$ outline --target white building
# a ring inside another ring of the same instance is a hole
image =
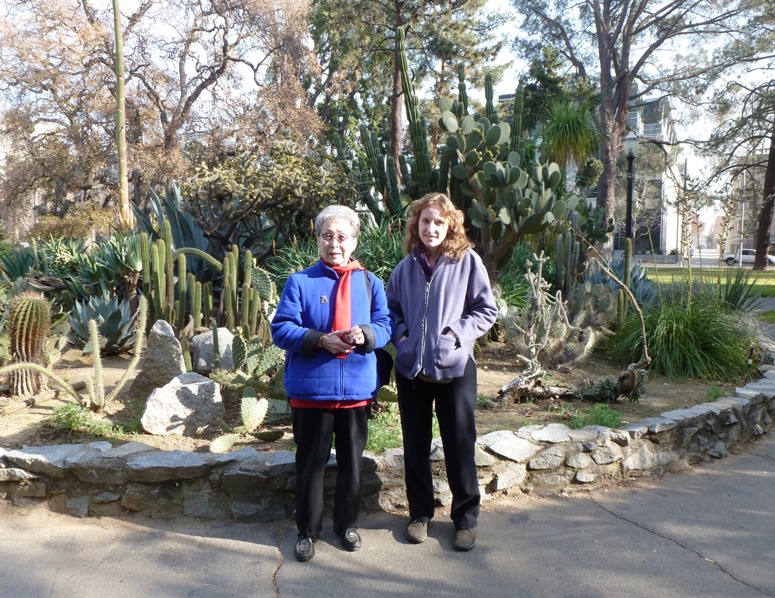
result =
[[[641,212],[636,220],[636,227],[633,232],[635,253],[651,252],[652,246],[655,252],[666,254],[681,249],[682,219],[677,201],[680,191],[678,187],[684,179],[685,173],[678,167],[640,169],[637,154],[634,160],[634,184],[646,195],[640,199]],[[642,142],[651,140],[673,144],[677,139],[669,103],[664,97],[653,101],[641,101],[631,104],[626,126],[637,135]],[[621,205],[625,205],[627,190],[625,184],[616,190]]]

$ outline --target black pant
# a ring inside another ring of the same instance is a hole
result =
[[[477,384],[477,371],[473,360],[469,359],[463,376],[446,383],[430,383],[417,378],[413,380],[396,373],[397,386],[404,446],[405,480],[411,518],[428,522],[433,517],[435,505],[430,457],[432,437],[432,417],[434,403],[444,449],[447,477],[452,494],[451,518],[457,530],[475,528],[481,502],[475,458],[476,429],[475,422],[475,411]]]
[[[296,457],[296,520],[299,533],[305,536],[317,537],[321,532],[324,507],[324,481],[325,467],[330,455],[333,435],[335,440],[337,467],[333,515],[334,531],[340,535],[357,521],[360,503],[360,480],[362,457],[367,438],[369,406],[352,408],[326,409],[292,408],[294,440],[297,446]]]

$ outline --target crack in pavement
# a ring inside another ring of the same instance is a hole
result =
[[[285,526],[277,526],[275,529],[275,537],[278,556],[276,566],[271,575],[271,580],[275,598],[280,598],[280,589],[277,577],[284,563],[284,559],[282,551],[282,545],[284,540],[285,530]]]
[[[588,499],[599,508],[615,518],[628,523],[661,539],[671,542],[682,549],[697,555],[700,558],[717,567],[717,569],[734,581],[760,593],[764,596],[767,596],[775,598],[775,594],[770,594],[758,587],[736,577],[715,560],[704,555],[700,552],[685,545],[671,537],[665,536],[656,531],[626,517],[620,515],[600,504],[593,496]]]

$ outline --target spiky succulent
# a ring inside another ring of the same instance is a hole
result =
[[[93,349],[91,345],[89,331],[89,320],[95,320],[97,324],[101,347],[99,352],[103,355],[115,354],[131,351],[135,343],[135,337],[136,313],[132,313],[128,301],[119,302],[116,297],[109,298],[94,296],[87,301],[77,301],[68,317],[71,329],[68,335],[68,344],[81,349],[86,353],[91,353]]]

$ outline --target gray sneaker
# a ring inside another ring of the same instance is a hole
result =
[[[427,523],[422,521],[413,519],[408,523],[405,533],[406,539],[411,543],[418,544],[424,542],[427,538]]]
[[[454,546],[455,550],[462,551],[466,551],[470,550],[475,546],[476,538],[476,528],[472,529],[456,530],[455,535]]]

